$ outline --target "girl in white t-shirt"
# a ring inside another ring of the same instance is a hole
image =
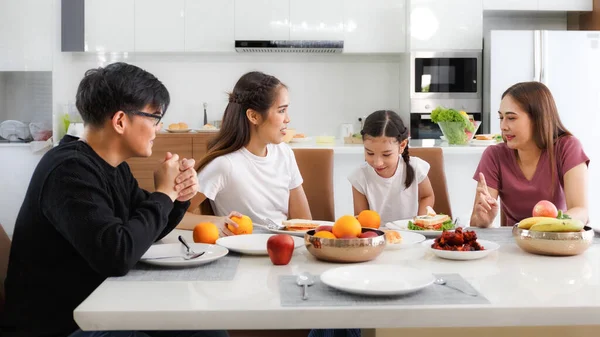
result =
[[[287,87],[275,77],[259,72],[250,72],[240,77],[229,97],[229,102],[224,113],[221,129],[214,139],[209,142],[207,154],[200,160],[198,170],[198,194],[193,199],[189,210],[195,210],[206,198],[210,200],[213,210],[217,216],[225,216],[235,211],[249,216],[253,222],[264,223],[265,217],[277,222],[292,218],[312,219],[305,193],[302,187],[303,180],[301,176],[292,149],[282,141],[289,121],[288,110],[289,101]]]
[[[429,169],[429,164],[418,157],[409,157],[408,141],[408,129],[404,124],[399,115],[392,111],[382,110],[373,113],[367,117],[361,132],[363,140],[366,161],[347,178],[352,185],[354,209],[355,214],[368,209],[376,211],[380,215],[382,223],[411,218],[417,215],[426,214],[426,207],[434,205],[434,193],[430,182],[427,176]]]

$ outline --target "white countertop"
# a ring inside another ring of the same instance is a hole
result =
[[[429,139],[423,140],[415,139],[411,139],[408,147],[438,147],[442,148],[444,154],[476,154],[481,155],[486,148],[486,146],[463,145],[450,145],[440,140]],[[364,150],[363,144],[345,144],[341,141],[337,139],[335,143],[323,144],[317,144],[313,138],[311,141],[303,142],[293,142],[289,143],[290,147],[295,148],[324,148],[333,149],[335,154],[363,154]]]
[[[242,256],[233,281],[160,282],[106,281],[83,302],[74,312],[75,321],[85,330],[206,329],[298,329],[338,327],[355,328],[454,327],[519,326],[596,325],[600,316],[600,245],[593,245],[582,255],[570,257],[550,257],[527,254],[511,242],[482,260],[470,261],[454,261],[439,259],[419,245],[410,249],[386,251],[370,264],[393,264],[424,269],[436,273],[459,273],[492,303],[481,305],[374,306],[304,307],[281,307],[277,277],[308,271],[315,274],[343,265],[318,261],[303,247],[298,248],[288,266],[273,266],[268,257]],[[171,233],[164,241],[175,242],[177,233]],[[191,240],[191,231],[183,233]]]

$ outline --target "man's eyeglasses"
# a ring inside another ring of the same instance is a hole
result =
[[[136,115],[152,118],[156,120],[154,124],[154,126],[157,126],[160,122],[163,117],[163,114],[157,114],[149,113],[138,111],[131,111],[127,112]]]

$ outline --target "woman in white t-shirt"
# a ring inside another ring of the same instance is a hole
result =
[[[354,209],[355,214],[368,209],[376,211],[380,215],[382,223],[411,218],[418,215],[426,214],[426,207],[434,205],[434,195],[432,187],[427,175],[429,170],[429,164],[418,157],[410,157],[408,148],[408,131],[399,115],[392,111],[381,110],[373,113],[367,117],[361,132],[363,139],[366,161],[347,178],[352,185]]]
[[[226,216],[234,210],[250,217],[253,222],[264,223],[263,219],[268,218],[276,222],[292,218],[312,219],[307,199],[302,186],[303,180],[301,176],[292,149],[282,141],[289,121],[288,110],[289,101],[287,87],[275,77],[259,72],[249,72],[239,79],[229,97],[229,102],[224,113],[221,129],[214,139],[209,142],[207,154],[199,161],[198,176],[199,187],[198,194],[193,199],[189,210],[195,210],[206,198],[210,200],[215,216]]]

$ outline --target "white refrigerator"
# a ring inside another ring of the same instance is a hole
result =
[[[585,151],[590,159],[589,174],[588,197],[591,224],[600,230],[600,31],[491,31],[490,62],[490,133],[501,133],[497,116],[502,93],[514,83],[526,81],[540,81],[547,85],[553,94],[562,122],[582,143]]]

